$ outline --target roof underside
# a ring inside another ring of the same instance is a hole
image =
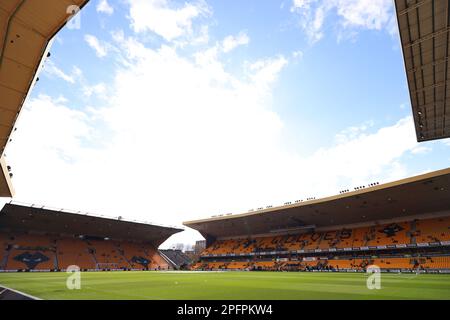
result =
[[[417,139],[419,142],[450,137],[450,118],[449,105],[450,99],[449,76],[449,65],[448,61],[449,51],[449,0],[395,0],[397,15],[410,95],[416,130]]]
[[[211,236],[216,238],[238,236],[246,236],[284,230],[297,230],[307,226],[314,226],[318,228],[369,222],[373,221],[412,216],[437,212],[450,211],[450,169],[446,169],[398,181],[328,198],[254,212],[195,221],[185,222],[184,225],[197,230],[206,237]]]
[[[3,156],[0,156],[0,197],[12,197],[14,193],[9,171]]]
[[[53,37],[66,23],[71,12],[68,8],[74,4],[81,8],[90,0],[9,0],[0,2],[0,156],[2,156],[15,125],[19,113],[34,81],[39,67],[49,42]],[[0,197],[11,197],[13,192],[7,188],[9,183],[5,183],[4,179],[0,179]]]
[[[174,234],[183,231],[182,229],[145,224],[119,220],[65,212],[39,207],[16,205],[18,204],[6,204],[0,212],[0,229],[41,232],[52,234],[81,235],[92,236],[114,239],[146,241],[158,246]]]

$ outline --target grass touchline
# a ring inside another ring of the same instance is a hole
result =
[[[439,275],[423,274],[414,276],[403,274],[382,274],[381,290],[369,290],[366,285],[367,275],[359,273],[287,273],[265,272],[202,272],[198,273],[188,272],[184,273],[158,272],[89,272],[81,274],[81,290],[68,290],[66,286],[67,273],[0,273],[0,284],[43,299],[91,299],[168,300],[191,299],[228,300],[240,299],[257,300],[288,299],[409,299],[450,299],[450,275]]]

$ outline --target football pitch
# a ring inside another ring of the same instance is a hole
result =
[[[136,300],[146,299],[153,300],[194,300],[198,299],[215,300],[270,300],[285,299],[290,300],[307,299],[450,299],[450,275],[414,274],[381,274],[381,289],[369,290],[366,285],[367,275],[359,273],[289,273],[267,272],[90,272],[81,274],[81,290],[68,290],[66,284],[69,274],[62,273],[0,273],[0,284],[42,299],[77,299],[84,300],[89,299],[106,300],[113,299]]]

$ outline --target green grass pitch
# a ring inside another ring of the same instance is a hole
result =
[[[146,299],[154,300],[161,299],[167,300],[188,299],[214,299],[218,300],[241,299],[259,300],[276,299],[450,299],[450,275],[412,274],[382,274],[380,290],[369,290],[366,286],[367,275],[363,274],[325,273],[293,273],[259,272],[149,272],[93,272],[81,274],[81,290],[67,290],[66,285],[67,273],[0,273],[0,284],[43,299],[129,299],[133,300]]]

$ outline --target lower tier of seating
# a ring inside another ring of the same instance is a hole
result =
[[[298,271],[331,270],[335,271],[344,270],[352,270],[363,271],[369,266],[376,266],[383,270],[395,269],[396,270],[419,270],[446,269],[450,270],[450,256],[424,256],[422,257],[406,257],[376,258],[341,258],[337,259],[309,258],[296,260],[282,259],[276,259],[268,261],[212,261],[208,262],[202,261],[197,263],[192,266],[191,270],[256,270],[279,271]]]
[[[160,256],[159,252],[152,244],[140,242],[92,239],[51,235],[44,235],[21,233],[0,232],[0,270],[64,270],[71,266],[77,266],[83,270],[108,270],[117,269],[150,270],[164,270],[170,268],[167,262]]]

